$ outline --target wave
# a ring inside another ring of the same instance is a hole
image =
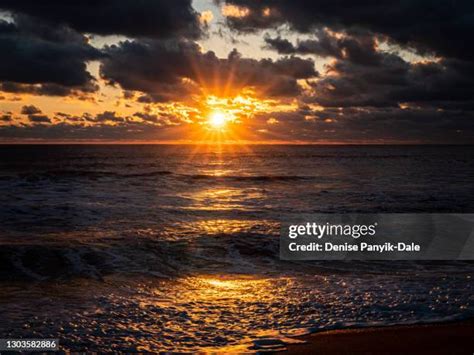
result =
[[[0,181],[5,180],[13,180],[17,178],[28,181],[33,181],[47,179],[73,179],[88,178],[92,179],[107,178],[140,178],[166,176],[170,176],[179,179],[206,180],[225,181],[223,180],[244,181],[287,181],[310,180],[316,178],[313,176],[287,175],[224,175],[202,174],[185,174],[177,173],[167,170],[161,170],[127,173],[112,171],[64,169],[65,170],[50,170],[39,172],[24,172],[16,174],[8,174],[0,175]]]
[[[309,180],[315,178],[310,176],[286,175],[215,175],[203,174],[185,175],[183,174],[179,176],[188,177],[193,179],[216,180],[225,180],[248,181],[286,181]]]
[[[96,279],[100,279],[103,275],[114,270],[108,260],[106,253],[86,247],[67,248],[56,246],[27,245],[15,246],[8,246],[2,246],[0,253],[0,280],[10,280],[14,281],[23,280],[34,280],[39,281],[51,279],[58,279],[79,276],[90,277]]]
[[[338,261],[324,262],[318,261],[292,262],[279,260],[279,240],[277,236],[270,235],[266,237],[258,233],[228,233],[224,234],[199,236],[189,240],[161,240],[129,236],[113,241],[100,239],[90,243],[63,244],[55,243],[33,244],[4,243],[0,249],[0,281],[68,279],[76,277],[89,278],[101,280],[104,276],[112,274],[140,274],[170,279],[196,273],[216,274],[225,273],[238,273],[260,275],[274,275],[312,274],[325,275],[346,274],[383,275],[387,274],[404,276],[413,272],[424,273],[429,276],[473,272],[474,263],[459,261],[448,262],[414,261],[385,262],[351,261]]]
[[[24,172],[16,174],[7,175],[1,175],[0,180],[9,180],[18,178],[29,181],[34,180],[68,178],[101,178],[116,177],[116,178],[157,176],[164,175],[170,175],[174,174],[170,171],[163,170],[138,173],[123,173],[112,171],[90,170],[65,169],[63,170],[50,170],[38,172],[37,171],[31,172]]]
[[[278,238],[267,238],[263,243],[261,234],[241,234],[225,234],[217,236],[210,235],[198,238],[192,242],[184,240],[160,240],[128,236],[113,242],[99,239],[95,243],[66,245],[57,243],[31,244],[4,243],[0,249],[0,281],[5,280],[31,279],[39,281],[53,279],[65,279],[73,277],[83,277],[99,279],[106,275],[114,273],[136,273],[167,278],[205,270],[209,272],[227,270],[237,270],[251,273],[264,271],[278,256]],[[201,251],[196,252],[195,247]]]

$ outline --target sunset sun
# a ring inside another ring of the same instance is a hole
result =
[[[222,111],[214,111],[209,114],[208,119],[208,123],[211,128],[218,130],[225,128],[226,125],[230,120],[231,119],[229,115]]]

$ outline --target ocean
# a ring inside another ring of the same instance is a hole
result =
[[[279,260],[278,239],[281,222],[318,213],[474,212],[474,146],[405,146],[169,145],[2,145],[0,149],[0,307],[2,314],[0,329],[3,338],[59,338],[62,348],[73,351],[134,351],[259,350],[293,341],[296,335],[328,329],[457,320],[474,317],[474,262],[390,262],[374,261],[292,262]]]

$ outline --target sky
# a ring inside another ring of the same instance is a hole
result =
[[[0,0],[0,142],[30,143],[73,142],[203,143],[216,142],[237,143],[464,144],[474,143],[474,50],[470,43],[474,34],[474,2],[453,0],[386,2],[382,1],[316,0],[174,0],[97,0],[92,2],[48,0]]]

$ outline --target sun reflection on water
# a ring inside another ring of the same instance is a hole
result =
[[[238,210],[245,211],[257,209],[259,206],[258,201],[265,200],[266,192],[260,188],[244,188],[232,187],[218,186],[214,187],[205,188],[195,191],[182,194],[183,197],[187,198],[190,202],[190,204],[182,209],[202,210],[215,211]]]
[[[273,298],[272,293],[278,290],[274,289],[275,283],[269,279],[245,275],[240,275],[235,275],[220,276],[212,275],[204,275],[193,277],[186,279],[186,283],[189,287],[189,294],[185,296],[192,300],[206,303],[221,302],[225,302],[230,309],[234,308],[232,300],[236,301],[235,306],[238,307],[238,302],[244,301],[247,302],[258,302],[263,301],[267,302]]]
[[[268,292],[268,288],[270,287],[270,282],[265,279],[254,278],[242,276],[238,278],[224,278],[206,277],[202,277],[197,281],[206,286],[211,286],[211,288],[205,287],[206,290],[210,290],[213,292],[217,292],[221,294],[227,293],[227,297],[231,293],[238,292],[240,298],[241,297],[251,295],[255,298],[255,297],[263,292]]]

